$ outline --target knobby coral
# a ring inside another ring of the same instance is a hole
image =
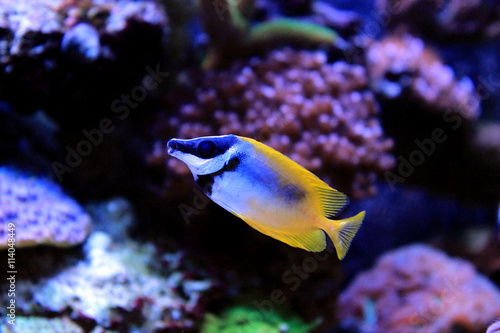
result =
[[[338,314],[344,323],[353,322],[358,326],[374,332],[395,333],[403,332],[418,333],[451,332],[453,328],[459,327],[468,332],[484,332],[485,325],[492,319],[500,315],[500,291],[487,279],[479,274],[471,264],[463,260],[452,258],[437,250],[425,245],[412,245],[388,253],[380,258],[374,268],[359,275],[349,287],[341,295],[338,302]]]
[[[84,242],[89,233],[91,225],[91,219],[76,202],[65,194],[57,184],[40,178],[26,176],[9,168],[0,167],[0,249],[7,248],[8,226],[12,222],[15,226],[15,247],[24,247],[38,245],[49,245],[63,247],[76,245]]]
[[[389,99],[401,99],[408,98],[422,104],[431,111],[444,112],[448,111],[457,113],[469,120],[474,120],[480,115],[480,101],[472,81],[466,77],[460,79],[456,78],[452,68],[444,64],[438,55],[425,45],[423,40],[408,34],[400,35],[396,35],[387,37],[380,41],[375,42],[367,49],[367,66],[370,77],[371,85],[374,90]]]
[[[167,126],[163,125],[156,129],[162,133],[170,133],[172,137],[189,138],[208,135],[236,134],[257,139],[285,154],[337,188],[357,197],[375,192],[373,183],[377,173],[391,168],[395,161],[389,153],[393,141],[385,137],[377,116],[379,109],[373,95],[367,88],[367,77],[364,67],[343,62],[328,63],[326,54],[321,51],[314,52],[286,49],[273,51],[266,58],[253,58],[246,62],[238,62],[226,71],[207,71],[202,79],[201,86],[196,92],[197,100],[193,103],[182,106],[178,115],[169,119]],[[168,159],[168,166],[174,174],[189,174],[188,170],[174,159]],[[154,155],[162,155],[160,147]]]

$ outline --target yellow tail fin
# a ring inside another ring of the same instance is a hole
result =
[[[358,214],[352,217],[346,219],[340,220],[329,220],[330,227],[325,230],[334,243],[337,253],[339,259],[342,260],[345,256],[354,237],[361,226],[365,215],[365,211],[363,211]]]

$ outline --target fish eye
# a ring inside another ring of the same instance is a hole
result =
[[[199,143],[197,147],[197,151],[200,157],[206,159],[213,157],[215,153],[216,149],[216,148],[215,144],[211,141],[206,140]]]

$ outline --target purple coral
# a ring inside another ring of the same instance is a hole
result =
[[[394,159],[389,153],[393,141],[385,137],[377,116],[379,109],[373,95],[367,88],[367,77],[364,67],[357,65],[350,65],[344,62],[328,63],[326,54],[321,51],[314,52],[285,49],[271,52],[266,58],[256,58],[234,64],[229,71],[207,71],[197,92],[197,101],[181,107],[179,115],[168,120],[168,125],[159,129],[163,133],[171,133],[172,137],[188,138],[210,135],[235,134],[254,138],[267,144],[290,157],[332,185],[357,197],[373,193],[375,175],[394,166]],[[173,159],[168,159],[168,166],[174,173],[187,175],[189,171]]]
[[[450,258],[444,253],[425,245],[412,245],[388,253],[380,258],[374,268],[359,275],[349,287],[341,295],[338,302],[338,316],[345,322],[357,322],[359,326],[368,326],[373,332],[395,333],[400,332],[419,333],[450,332],[453,327],[463,327],[469,332],[483,332],[486,323],[500,314],[500,291],[487,279],[479,274],[471,264],[461,259]]]
[[[26,176],[4,167],[0,167],[0,249],[6,249],[8,236],[7,230],[9,223],[13,223],[15,227],[15,238],[17,247],[24,247],[43,244],[64,247],[83,243],[89,234],[91,223],[90,218],[75,201],[63,193],[58,185],[40,178]]]
[[[404,25],[409,26],[412,31],[419,33],[425,33],[431,37],[452,38],[476,37],[489,38],[494,38],[500,36],[500,4],[496,1],[468,0],[441,1],[437,0],[424,1],[406,0],[379,0],[376,1],[379,12],[387,21],[389,25],[394,26]]]
[[[439,56],[427,47],[421,39],[406,34],[401,36],[393,36],[387,37],[381,41],[375,42],[367,49],[367,66],[372,87],[377,92],[390,99],[407,98],[413,99],[422,104],[427,108],[439,112],[452,111],[461,115],[466,119],[473,120],[479,116],[480,110],[480,100],[475,91],[474,83],[467,77],[457,79],[452,69],[443,63]]]

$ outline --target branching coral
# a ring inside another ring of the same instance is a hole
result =
[[[75,201],[63,193],[59,186],[51,182],[38,178],[25,176],[8,168],[2,167],[0,173],[0,250],[7,247],[8,230],[7,226],[12,222],[15,226],[15,233],[16,247],[24,247],[43,244],[64,247],[75,245],[84,242],[89,233],[91,223],[90,218]]]
[[[372,93],[367,90],[367,78],[363,67],[342,62],[328,63],[324,52],[295,51],[286,49],[273,52],[265,58],[254,58],[249,61],[235,64],[229,71],[207,71],[197,92],[197,102],[183,106],[178,116],[169,119],[166,128],[160,126],[157,130],[175,137],[188,138],[207,135],[227,134],[231,133],[254,138],[267,144],[290,157],[337,188],[359,197],[374,192],[373,181],[377,173],[393,167],[394,159],[388,152],[392,146],[392,141],[386,138],[377,118],[378,106]],[[187,175],[189,171],[173,159],[168,159],[168,167],[176,174]],[[161,156],[161,150],[155,156]]]
[[[340,297],[338,303],[338,316],[345,322],[355,322],[360,326],[375,332],[394,333],[404,332],[415,333],[451,332],[453,327],[460,327],[468,332],[483,332],[486,323],[500,314],[500,291],[489,280],[478,274],[471,264],[463,260],[450,258],[446,254],[424,245],[413,245],[385,254],[370,271],[360,274]]]
[[[367,66],[372,86],[375,91],[390,99],[402,99],[406,98],[413,99],[422,104],[428,109],[439,112],[451,111],[460,114],[466,119],[472,120],[478,118],[480,110],[479,99],[476,93],[474,85],[468,77],[457,79],[452,69],[444,64],[438,55],[427,47],[421,39],[406,34],[401,36],[390,36],[379,42],[374,42],[367,50]]]

